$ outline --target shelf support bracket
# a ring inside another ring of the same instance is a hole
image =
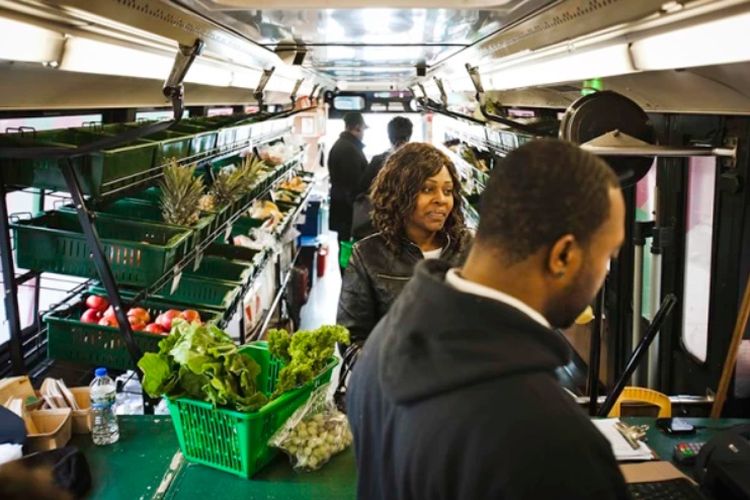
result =
[[[186,75],[196,57],[202,52],[204,45],[203,40],[197,39],[192,46],[180,45],[171,71],[169,76],[165,82],[162,89],[164,96],[171,100],[174,113],[174,120],[179,121],[182,117],[184,110],[184,87],[183,82]]]
[[[268,69],[264,69],[258,84],[254,92],[254,97],[258,104],[259,110],[261,112],[263,112],[264,91],[269,81],[275,70],[275,66]]]
[[[535,136],[545,135],[533,127],[526,125],[496,114],[487,111],[486,106],[483,86],[481,82],[481,76],[478,67],[474,66],[467,62],[465,66],[475,88],[475,99],[482,115],[487,121],[498,123],[518,131]]]
[[[290,95],[291,105],[292,105],[292,109],[294,109],[296,102],[297,98],[297,94],[305,78],[304,77],[297,80]]]

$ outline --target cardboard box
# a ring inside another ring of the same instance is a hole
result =
[[[73,394],[80,409],[72,411],[72,431],[76,434],[86,434],[91,432],[93,427],[93,420],[91,412],[90,389],[89,387],[76,387],[69,389]]]
[[[72,410],[68,409],[53,409],[49,410],[37,410],[29,413],[39,433],[34,434],[28,434],[26,446],[30,452],[51,450],[63,447],[69,442],[72,432]]]

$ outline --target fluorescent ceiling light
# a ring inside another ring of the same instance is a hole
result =
[[[262,71],[248,68],[244,68],[233,71],[232,77],[231,86],[243,88],[255,89],[260,80]]]
[[[285,78],[275,73],[274,73],[269,80],[266,86],[265,90],[272,91],[280,92],[290,94],[292,91],[295,84],[294,80]]]
[[[540,60],[533,60],[523,63],[493,68],[485,79],[485,83],[489,82],[488,89],[500,90],[583,80],[629,73],[634,72],[635,68],[631,62],[628,46],[624,43],[607,47],[551,57]]]
[[[66,41],[64,53],[60,65],[61,70],[100,74],[165,80],[169,74],[174,58],[152,52],[86,38],[71,36]]]
[[[47,63],[57,63],[60,57],[64,38],[62,34],[54,31],[42,28],[29,24],[5,18],[0,18],[0,59],[15,61]]]
[[[631,46],[631,51],[635,67],[641,70],[660,70],[742,62],[750,60],[750,44],[747,39],[750,34],[750,13],[743,13],[643,38],[633,42]]]
[[[231,70],[225,65],[214,64],[197,58],[193,63],[185,76],[185,82],[207,85],[218,86],[230,86],[233,81],[233,75]]]

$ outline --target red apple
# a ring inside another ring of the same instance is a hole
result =
[[[142,321],[141,320],[140,318],[133,316],[129,316],[128,319],[132,330],[135,331],[140,331],[144,329],[146,325],[146,323]]]
[[[104,316],[99,320],[98,324],[102,326],[106,326],[116,328],[118,327],[117,319],[112,316],[110,317]]]
[[[145,324],[149,323],[151,319],[149,313],[146,309],[139,307],[134,307],[127,312],[127,317],[135,317],[139,319],[139,321]]]
[[[201,321],[200,314],[195,310],[186,310],[181,313],[181,317],[187,321],[191,323],[196,322],[201,323]]]
[[[143,331],[156,334],[165,334],[167,333],[159,324],[155,323],[151,323],[147,325],[146,325]]]
[[[91,309],[87,309],[80,318],[80,321],[87,323],[98,323],[101,318],[101,313],[99,310]]]
[[[114,307],[110,305],[104,312],[102,316],[102,317],[107,318],[115,318],[115,312],[113,308]]]
[[[171,331],[173,319],[177,318],[181,316],[181,312],[177,310],[171,309],[166,311],[158,316],[155,321],[158,324],[166,331]]]
[[[109,303],[106,298],[100,296],[94,295],[90,295],[86,300],[86,304],[88,308],[96,310],[100,312],[105,311],[109,307]]]

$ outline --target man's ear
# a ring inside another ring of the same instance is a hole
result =
[[[580,246],[572,234],[567,234],[560,237],[553,245],[550,249],[547,262],[547,272],[554,278],[563,278],[567,275],[577,272],[578,268],[580,267],[582,255]]]

